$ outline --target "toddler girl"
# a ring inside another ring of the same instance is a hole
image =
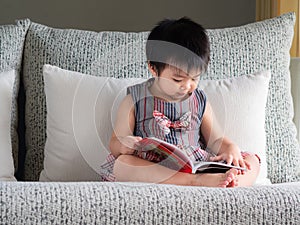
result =
[[[118,112],[114,129],[110,143],[111,154],[107,157],[106,161],[102,166],[102,179],[109,181],[125,181],[148,182],[216,187],[250,186],[254,183],[259,172],[259,158],[255,155],[240,151],[239,147],[226,137],[218,135],[218,131],[213,124],[212,110],[204,92],[197,88],[200,76],[206,71],[209,60],[209,40],[203,27],[187,18],[182,18],[178,20],[162,20],[150,33],[146,45],[146,51],[148,67],[153,77],[140,84],[134,85],[128,88],[128,94],[121,103]],[[241,172],[236,169],[231,169],[224,173],[212,173],[190,174],[177,171],[160,165],[158,157],[150,152],[145,154],[135,151],[141,139],[149,136],[158,138],[178,146],[189,155],[194,162],[201,161],[225,161],[229,164],[247,168],[247,172]]]

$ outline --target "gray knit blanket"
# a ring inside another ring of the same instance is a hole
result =
[[[0,182],[0,191],[1,219],[0,224],[181,224],[291,224],[300,225],[300,182],[242,188],[229,188],[225,189],[217,188],[191,187],[142,183],[120,183],[86,182],[63,183],[55,182],[51,183],[33,182]]]

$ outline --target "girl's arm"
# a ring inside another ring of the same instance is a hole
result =
[[[133,101],[131,95],[127,95],[123,100],[120,105],[118,111],[114,128],[110,142],[109,147],[112,154],[115,158],[122,154],[133,154],[134,150],[134,146],[137,142],[141,140],[143,138],[139,137],[133,136],[133,133],[135,125],[135,121],[134,106]]]
[[[206,142],[208,148],[209,148],[218,156],[210,158],[213,161],[218,161],[225,160],[228,164],[232,164],[236,166],[244,167],[246,166],[241,154],[239,147],[225,136],[224,135],[224,131],[220,129],[217,121],[214,117],[212,109],[208,101],[207,103],[201,126],[201,132]]]

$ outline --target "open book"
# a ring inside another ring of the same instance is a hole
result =
[[[223,162],[201,161],[194,163],[192,161],[184,151],[173,145],[162,140],[152,137],[147,137],[149,138],[144,138],[139,142],[137,147],[137,151],[141,151],[141,153],[145,153],[149,151],[157,157],[155,158],[159,158],[160,164],[172,169],[177,170],[181,172],[192,173],[221,173],[225,172],[231,168],[235,168],[241,170],[246,170],[246,168],[239,167],[227,164]]]

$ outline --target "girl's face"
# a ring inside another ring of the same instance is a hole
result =
[[[152,90],[154,92],[153,94],[164,99],[168,101],[181,101],[187,98],[197,87],[199,79],[201,72],[193,70],[187,73],[175,67],[170,65],[166,65],[166,67],[160,72],[159,77],[155,70],[150,68],[150,70],[154,77],[156,77]]]

